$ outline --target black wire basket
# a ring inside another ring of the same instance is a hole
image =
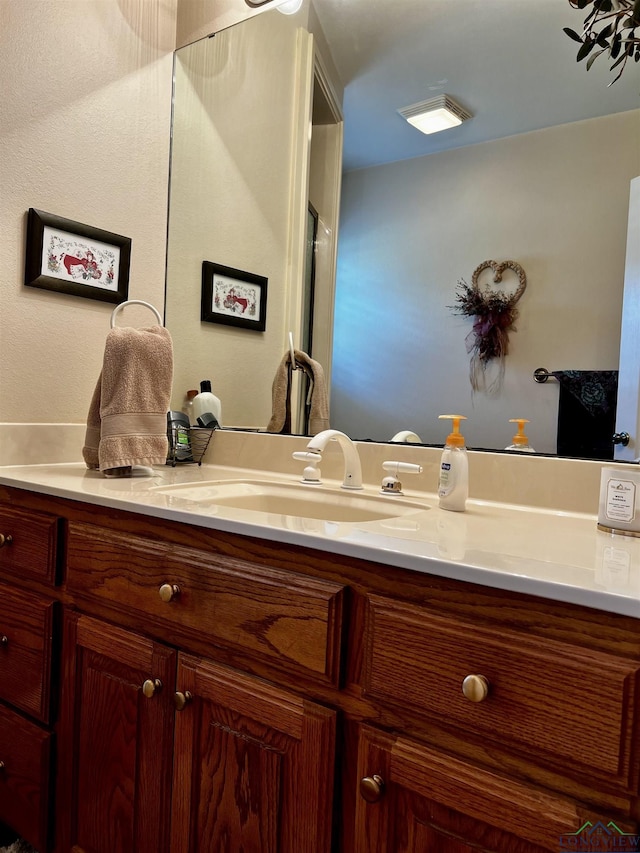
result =
[[[166,463],[174,467],[178,464],[202,464],[202,460],[215,430],[207,428],[195,427],[186,428],[181,426],[175,426],[170,429],[169,440],[169,451]],[[187,438],[185,442],[185,432]]]

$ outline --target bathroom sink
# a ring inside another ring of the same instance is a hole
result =
[[[428,506],[393,496],[363,494],[335,488],[324,488],[320,486],[245,479],[156,487],[153,491],[180,499],[180,503],[197,505],[200,510],[207,507],[228,507],[244,511],[274,514],[336,522],[361,522],[381,520],[423,512]]]

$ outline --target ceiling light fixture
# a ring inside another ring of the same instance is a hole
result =
[[[282,4],[277,7],[280,12],[287,15],[291,15],[297,13],[301,8],[304,0],[286,0]]]
[[[423,133],[430,134],[458,126],[464,121],[471,118],[472,114],[468,112],[447,95],[443,94],[435,98],[408,106],[397,110],[407,121]]]

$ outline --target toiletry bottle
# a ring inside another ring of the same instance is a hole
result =
[[[185,400],[182,408],[182,412],[189,418],[190,425],[194,425],[196,423],[196,419],[193,413],[193,399],[198,395],[198,391],[194,389],[186,391]]]
[[[509,419],[509,423],[518,423],[518,428],[517,433],[513,438],[513,443],[505,448],[506,450],[531,453],[535,452],[534,448],[530,446],[528,438],[524,432],[524,424],[530,422],[526,419],[522,418]]]
[[[464,439],[459,430],[460,420],[467,419],[463,415],[440,415],[439,419],[449,419],[453,421],[453,429],[447,438],[441,458],[438,491],[439,505],[442,509],[461,512],[465,510],[468,493],[468,459]]]
[[[169,444],[169,452],[167,462],[173,465],[177,462],[193,462],[192,450],[190,442],[189,423],[186,415],[180,411],[169,411],[167,414],[167,436]]]
[[[210,413],[214,415],[220,427],[222,426],[221,409],[221,403],[218,397],[211,392],[211,382],[208,380],[203,380],[200,384],[201,391],[193,398],[193,411],[194,423],[202,414]]]

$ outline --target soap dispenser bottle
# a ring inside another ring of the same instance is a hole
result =
[[[440,415],[439,418],[452,420],[453,428],[446,441],[441,459],[438,488],[439,504],[440,508],[447,510],[461,512],[465,510],[468,496],[468,460],[464,437],[459,432],[460,421],[467,418],[460,415]]]
[[[524,424],[529,423],[528,419],[520,418],[513,419],[509,419],[509,423],[518,423],[518,429],[516,434],[513,438],[513,443],[505,448],[505,450],[531,453],[535,452],[534,448],[529,444],[529,440],[524,431]]]
[[[182,407],[182,411],[189,419],[190,425],[195,425],[196,421],[196,418],[193,413],[193,401],[199,392],[194,389],[186,391],[185,399]]]
[[[222,427],[221,408],[221,400],[211,392],[211,382],[207,380],[200,381],[200,392],[193,399],[193,416],[197,422],[198,418],[207,413],[213,414],[217,421],[219,426]]]

